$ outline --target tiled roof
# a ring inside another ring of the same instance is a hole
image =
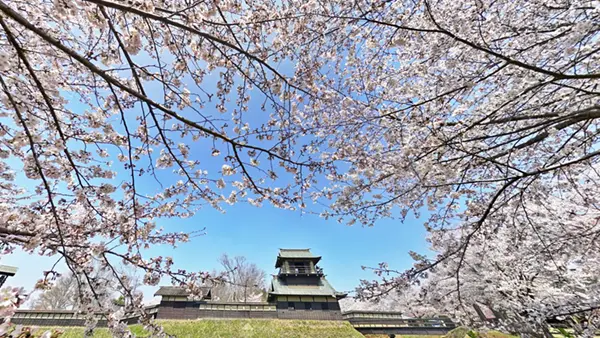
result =
[[[305,285],[297,286],[299,285],[289,286],[281,281],[278,277],[274,277],[272,281],[271,286],[270,295],[278,295],[321,296],[328,296],[342,298],[346,296],[346,293],[337,292],[329,283],[325,278],[320,278],[318,285]]]
[[[293,259],[302,258],[314,260],[318,262],[322,257],[313,255],[310,251],[310,249],[280,249],[277,259],[275,267],[277,268],[281,266],[282,259]]]
[[[158,291],[156,291],[154,295],[157,296],[187,296],[190,294],[186,291],[186,287],[168,286],[161,286]],[[208,287],[201,287],[203,294],[203,298],[207,298],[212,288]]]
[[[4,265],[0,265],[0,273],[3,274],[11,276],[14,276],[19,268],[11,266]]]
[[[314,256],[310,251],[310,249],[280,249],[279,254],[280,257],[291,258],[315,258],[319,256]]]

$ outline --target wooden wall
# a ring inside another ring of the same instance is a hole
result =
[[[288,308],[289,303],[287,301],[274,303],[262,303],[258,304],[254,303],[204,303],[196,304],[193,302],[161,302],[158,312],[157,319],[186,319],[209,318],[268,318],[291,319],[314,320],[343,320],[338,302],[328,302],[328,310],[323,310],[320,302],[311,302],[312,310],[304,308],[305,302],[300,301],[300,297],[295,297],[299,299],[294,310]],[[310,297],[312,299],[302,299],[308,302],[315,299]]]
[[[162,301],[158,308],[157,319],[197,319],[199,316],[199,310],[200,302],[190,301]]]

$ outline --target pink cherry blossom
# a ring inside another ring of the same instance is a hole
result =
[[[161,244],[177,245],[203,233],[192,228],[187,234],[160,231],[162,218],[191,217],[207,206],[219,210],[239,202],[315,213],[346,224],[375,225],[377,220],[388,217],[404,220],[411,212],[423,222],[433,254],[411,253],[417,263],[406,271],[394,270],[394,262],[375,268],[379,279],[360,284],[359,297],[377,299],[396,291],[411,290],[426,309],[435,308],[474,324],[473,301],[491,302],[511,313],[503,325],[524,333],[542,327],[549,317],[593,310],[600,299],[593,276],[598,276],[598,141],[600,61],[599,6],[586,0],[562,1],[433,1],[209,1],[190,5],[182,0],[117,2],[102,0],[0,1],[0,235],[5,253],[18,248],[30,253],[60,257],[80,280],[81,300],[86,313],[107,308],[94,293],[93,269],[108,269],[118,278],[132,311],[144,314],[141,299],[127,292],[129,286],[112,266],[116,260],[144,270],[144,282],[155,286],[164,276],[196,293],[208,277],[201,271],[180,271],[170,259],[148,255],[144,249]],[[115,336],[127,336],[116,315],[108,324]],[[144,324],[159,336],[165,333],[145,315]],[[52,287],[47,273],[38,285]],[[94,316],[87,316],[90,330],[95,324]],[[9,309],[13,299],[7,296],[5,306]]]

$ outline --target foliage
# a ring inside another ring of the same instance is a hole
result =
[[[118,306],[124,306],[125,304],[125,300],[124,296],[120,295],[122,296],[116,297],[118,298],[113,299],[113,303]]]

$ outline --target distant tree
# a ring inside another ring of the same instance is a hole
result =
[[[223,254],[218,260],[223,268],[224,282],[214,284],[211,292],[214,299],[221,301],[240,302],[257,302],[265,299],[266,280],[266,272],[253,263],[248,262],[246,258],[242,256],[238,256],[231,258],[227,254]]]
[[[52,287],[44,291],[33,301],[33,308],[41,310],[68,310],[75,309],[78,303],[77,296],[77,283],[73,275],[69,274],[58,278]]]
[[[94,299],[89,301],[98,303],[103,307],[114,307],[114,297],[117,292],[115,278],[110,271],[103,269],[98,269],[91,275],[86,277],[68,273],[52,280],[48,279],[38,282],[37,288],[43,291],[37,298],[33,300],[33,308],[43,310],[73,310],[81,308],[79,281],[82,278],[87,278],[86,282],[93,286],[95,295]]]
[[[135,298],[143,297],[143,295],[139,289],[142,284],[143,286],[142,278],[135,267],[131,265],[124,265],[114,270],[118,277],[112,276],[114,282],[113,289],[120,295],[112,302],[120,306],[131,306],[131,300]]]
[[[114,299],[113,298],[113,303],[117,306],[125,306],[125,297],[122,295],[120,295],[120,296]]]

